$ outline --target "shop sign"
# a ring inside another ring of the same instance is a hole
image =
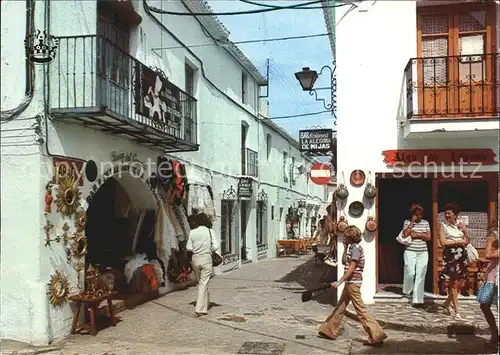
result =
[[[58,184],[58,182],[65,178],[72,177],[78,180],[78,185],[83,187],[83,169],[84,161],[72,159],[70,158],[54,157],[53,160],[54,168],[53,179],[53,183]]]
[[[182,111],[180,101],[181,93],[179,88],[171,83],[159,72],[157,72],[136,60],[135,95],[135,112],[156,122],[165,123],[172,121],[179,123],[181,121]]]
[[[238,184],[237,188],[237,192],[238,198],[247,199],[251,198],[253,193],[252,182],[253,180],[250,178],[240,178]]]
[[[111,154],[111,161],[114,162],[119,162],[123,163],[130,162],[138,162],[142,164],[142,163],[138,158],[138,154],[133,152],[121,152],[113,151]]]
[[[332,129],[315,129],[311,130],[299,130],[299,136],[300,152],[311,153],[320,153],[324,154],[332,151],[332,139],[333,133]]]
[[[384,161],[388,166],[418,164],[424,166],[431,164],[451,165],[470,164],[493,165],[498,164],[495,160],[496,154],[490,149],[434,149],[432,150],[389,150],[383,151]]]

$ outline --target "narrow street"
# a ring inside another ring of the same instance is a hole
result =
[[[387,329],[389,338],[381,348],[367,348],[360,343],[366,336],[358,324],[347,318],[342,336],[335,342],[316,337],[316,330],[319,324],[330,312],[331,306],[327,304],[332,295],[330,290],[318,300],[302,303],[299,297],[306,282],[313,284],[322,270],[320,266],[314,266],[310,256],[295,257],[266,260],[256,264],[245,265],[241,269],[213,278],[211,286],[212,307],[207,317],[193,318],[194,306],[190,303],[195,299],[196,287],[170,294],[131,310],[119,314],[121,320],[116,327],[101,330],[96,337],[85,335],[76,335],[45,349],[23,349],[18,353],[12,344],[2,342],[2,354],[29,354],[40,353],[73,355],[92,354],[240,354],[480,354],[488,353],[485,349],[486,335],[449,336],[445,334],[408,333]]]

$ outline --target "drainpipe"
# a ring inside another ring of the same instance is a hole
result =
[[[0,112],[0,120],[3,122],[7,122],[12,120],[19,116],[30,104],[33,98],[34,90],[34,73],[33,64],[29,60],[27,53],[25,59],[25,96],[21,103],[15,108],[3,111]],[[35,0],[26,0],[26,15],[25,38],[28,40],[34,27],[34,20]]]

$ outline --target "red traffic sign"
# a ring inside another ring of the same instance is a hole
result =
[[[324,185],[329,183],[331,179],[332,175],[332,172],[329,165],[328,164],[320,163],[315,163],[311,168],[309,175],[312,182],[319,185]]]

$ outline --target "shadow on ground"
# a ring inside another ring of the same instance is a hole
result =
[[[284,290],[288,290],[295,293],[300,293],[305,290],[317,288],[321,284],[320,279],[324,273],[325,280],[334,281],[337,276],[337,268],[327,267],[322,263],[315,263],[314,258],[310,257],[307,261],[296,268],[281,278],[274,282],[287,283],[297,283],[304,288],[302,289],[292,288],[284,286],[282,287]],[[326,304],[334,306],[336,303],[336,290],[329,290],[327,291],[311,301],[312,302],[316,301],[321,304]]]
[[[360,354],[447,354],[491,354],[496,353],[495,349],[488,346],[483,338],[472,336],[462,337],[458,336],[456,341],[451,340],[447,342],[443,342],[423,339],[421,340],[412,339],[402,340],[393,340],[389,339],[385,341],[383,345],[379,347],[366,347],[361,344],[361,341],[356,340],[353,345],[353,353]]]

